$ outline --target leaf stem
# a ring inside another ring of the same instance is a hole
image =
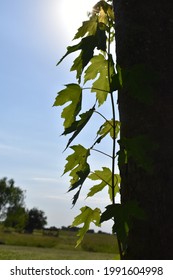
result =
[[[110,64],[112,61],[110,60],[111,56],[110,46],[111,44],[111,30],[110,21],[109,21],[109,25],[108,40],[108,54],[107,52],[108,58],[108,78],[110,91],[111,103],[112,108],[113,126],[113,135],[112,152],[112,203],[114,206],[115,202],[115,187],[114,189],[115,184],[115,180],[114,176],[115,170],[115,161],[116,143],[116,126],[115,121],[116,117],[114,99],[113,93],[111,90],[111,81]],[[122,259],[123,255],[122,246],[121,248],[121,243],[118,237],[117,238],[119,251],[120,255],[120,259]],[[115,218],[114,220],[114,225],[115,223]],[[109,19],[109,17],[108,16],[108,21]]]
[[[114,179],[115,167],[115,160],[116,142],[116,134],[115,117],[116,119],[115,108],[114,101],[113,92],[110,91],[111,103],[112,108],[113,126],[113,135],[112,152],[112,203],[115,204],[115,192],[114,187],[115,183]],[[109,88],[111,88],[111,83],[110,64],[110,55],[111,57],[110,50],[111,38],[110,25],[109,27],[108,44],[108,74]]]
[[[90,149],[97,152],[98,152],[106,156],[111,158],[112,160],[112,158],[113,157],[108,154],[97,149],[93,148]]]
[[[107,122],[109,122],[105,116],[99,112],[95,110],[94,112],[98,114]],[[113,125],[111,124],[110,122],[111,126]]]
[[[82,90],[93,90],[91,89],[96,90],[97,90],[108,93],[110,92],[106,90],[93,87],[85,87],[87,88],[82,88]]]
[[[109,123],[112,128],[113,128],[113,126],[111,122],[102,114],[99,112],[95,110],[94,113],[96,113],[100,115],[107,123]]]

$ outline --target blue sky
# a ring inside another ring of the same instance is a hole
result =
[[[1,128],[0,133],[0,178],[4,177],[13,178],[18,186],[26,191],[26,208],[36,207],[44,211],[48,219],[48,226],[54,225],[58,227],[70,225],[75,215],[79,214],[79,209],[86,204],[94,208],[99,206],[102,210],[107,203],[104,195],[99,195],[91,201],[85,200],[87,191],[84,190],[78,203],[73,209],[71,203],[72,193],[66,193],[69,185],[69,177],[65,176],[61,177],[66,158],[70,151],[63,152],[68,139],[59,136],[63,132],[62,121],[60,117],[61,108],[52,108],[53,103],[57,92],[62,89],[65,83],[75,82],[75,73],[69,73],[69,69],[74,57],[68,57],[59,67],[55,67],[57,62],[65,52],[67,46],[72,44],[71,40],[83,17],[87,13],[82,11],[84,0],[73,0],[74,6],[71,5],[72,1],[68,0],[7,0],[0,2],[0,31],[1,35],[0,70],[0,124]],[[97,157],[93,159],[92,164],[98,170],[98,165],[105,166],[105,159]],[[112,231],[109,223],[103,226],[102,230]],[[87,144],[87,136],[81,136],[80,140]],[[90,131],[88,128],[87,135],[90,139]],[[89,4],[95,3],[95,1],[91,0]],[[78,4],[82,5],[77,9]]]

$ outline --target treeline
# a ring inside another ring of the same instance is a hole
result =
[[[73,232],[78,232],[80,229],[80,227],[62,226],[61,229],[54,226],[48,228],[44,227],[47,225],[47,218],[44,211],[40,210],[35,207],[31,209],[27,209],[25,206],[25,191],[21,189],[21,187],[15,185],[15,181],[12,179],[8,180],[5,176],[4,178],[0,179],[0,224],[7,228],[12,228],[17,231],[20,232],[32,233],[35,230],[43,230],[43,234],[45,235],[58,236],[60,230],[68,231]],[[87,233],[95,234],[95,231],[91,228]],[[99,234],[108,234],[99,230],[100,231],[96,232]]]
[[[75,232],[77,232],[82,228],[78,227],[73,227],[69,226],[67,227],[63,226],[62,225],[61,230]],[[93,234],[96,232],[92,229],[90,229],[86,232],[88,233],[92,233]],[[109,234],[100,230],[96,233],[101,234]]]
[[[45,215],[44,211],[40,210],[35,207],[31,209],[27,209],[25,206],[25,201],[24,203],[25,195],[25,191],[20,188],[19,186],[15,186],[15,181],[12,179],[8,180],[5,176],[4,178],[0,179],[0,221],[3,226],[13,228],[18,231],[22,231],[30,233],[32,233],[34,229],[42,229],[47,223],[47,218]]]

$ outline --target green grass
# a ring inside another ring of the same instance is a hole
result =
[[[42,260],[44,259],[51,260],[105,260],[118,259],[119,257],[116,237],[111,235],[106,234],[86,234],[86,235],[81,245],[75,248],[76,240],[77,240],[76,233],[67,231],[62,231],[61,229],[59,237],[47,236],[43,236],[40,231],[33,234],[24,234],[12,232],[11,233],[0,231],[0,260]]]
[[[27,247],[19,246],[1,245],[0,248],[0,260],[109,260],[118,259],[118,255],[107,253],[97,253],[81,251],[70,250],[66,250],[51,248],[53,249],[47,248],[43,248]]]
[[[117,239],[116,237],[112,235],[102,234],[86,234],[82,243],[81,246],[83,250],[93,252],[102,252],[118,254],[118,244]]]

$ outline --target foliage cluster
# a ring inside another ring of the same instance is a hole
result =
[[[24,191],[19,187],[15,186],[15,183],[13,179],[7,180],[7,178],[4,178],[0,179],[0,217],[5,227],[11,228],[15,228],[16,230],[21,231],[25,230],[28,232],[33,232],[34,229],[40,229],[44,227],[47,223],[47,218],[44,213],[44,212],[35,208],[29,210],[25,208],[24,199],[25,198]]]
[[[13,179],[7,180],[6,176],[5,178],[0,179],[0,218],[3,219],[7,214],[8,209],[10,209],[10,211],[15,208],[20,208],[23,206],[24,202],[24,191],[19,187],[15,186],[15,183]]]
[[[111,205],[115,205],[115,196],[119,193],[120,183],[120,175],[115,173],[116,143],[120,128],[120,122],[116,119],[115,110],[115,91],[121,86],[119,80],[120,72],[115,70],[115,65],[113,57],[110,50],[110,46],[114,39],[115,32],[114,29],[114,15],[112,5],[108,3],[109,1],[99,1],[93,8],[88,20],[83,22],[82,26],[78,30],[74,38],[79,40],[81,38],[80,42],[75,45],[67,47],[67,52],[57,64],[58,66],[67,55],[80,50],[80,54],[76,57],[70,70],[76,72],[77,83],[67,84],[65,89],[61,90],[55,100],[54,106],[61,106],[66,105],[62,112],[61,116],[64,120],[64,130],[63,135],[72,134],[67,144],[66,149],[69,147],[72,149],[73,153],[66,158],[67,162],[64,169],[64,174],[68,172],[71,178],[69,191],[77,190],[73,198],[73,206],[77,202],[82,187],[86,179],[100,182],[92,186],[88,193],[87,197],[91,197],[107,187]],[[103,215],[98,207],[92,210],[89,206],[85,206],[80,209],[81,213],[74,219],[72,226],[83,225],[78,234],[79,238],[77,244],[79,246],[92,221],[97,227],[108,218]],[[82,144],[70,146],[73,141],[97,113],[103,121],[96,133],[96,139],[90,148],[86,148]],[[91,170],[88,160],[92,153],[92,151],[96,151],[110,158],[112,169],[103,166],[101,170]],[[112,140],[112,152],[109,154],[95,148],[109,135]],[[95,100],[89,110],[82,112],[84,95],[89,95],[88,88],[92,94],[95,93]],[[109,96],[111,102],[112,112],[110,118],[106,118],[98,109],[104,105]],[[84,85],[92,81],[91,88]]]
[[[143,215],[136,202],[132,201],[125,205],[116,202],[115,198],[120,192],[120,187],[121,179],[119,174],[115,173],[116,160],[118,159],[119,164],[126,163],[129,156],[133,156],[133,148],[136,143],[128,143],[128,149],[123,148],[117,151],[117,144],[119,137],[120,127],[120,123],[116,115],[116,105],[117,97],[116,92],[123,87],[124,70],[122,71],[119,66],[114,61],[114,57],[111,52],[111,44],[115,38],[115,20],[112,1],[100,1],[94,5],[92,12],[88,16],[88,20],[83,22],[73,39],[80,41],[75,45],[67,47],[67,51],[57,64],[58,65],[70,54],[76,52],[77,54],[70,71],[76,71],[76,82],[65,85],[65,89],[61,90],[58,94],[53,106],[64,106],[61,116],[64,120],[63,124],[64,128],[63,135],[71,135],[65,149],[70,148],[73,152],[66,158],[67,162],[64,169],[64,174],[68,172],[71,177],[69,191],[76,191],[72,203],[74,207],[79,197],[82,187],[87,179],[100,182],[91,187],[88,193],[87,197],[91,197],[107,188],[110,204],[106,206],[106,210],[102,213],[98,207],[92,210],[89,206],[85,206],[80,209],[81,213],[73,220],[72,226],[77,226],[83,224],[83,226],[78,233],[79,238],[76,245],[79,245],[83,239],[92,222],[99,227],[104,221],[113,220],[113,225],[112,232],[117,234],[119,249],[122,258],[125,252],[128,234],[133,218],[141,218]],[[76,138],[96,114],[102,119],[102,123],[99,129],[91,127],[95,131],[96,139],[90,147],[84,147],[81,143],[77,145],[71,145]],[[111,168],[104,166],[99,170],[90,170],[89,158],[94,150],[111,159]],[[97,148],[107,136],[111,139],[112,143],[109,153]],[[108,118],[100,112],[100,108],[110,99],[110,117]],[[83,112],[83,104],[84,100],[90,100],[90,93],[92,97],[95,92],[95,99],[90,109]],[[137,159],[142,159],[136,150]],[[130,78],[129,83],[134,80]]]

